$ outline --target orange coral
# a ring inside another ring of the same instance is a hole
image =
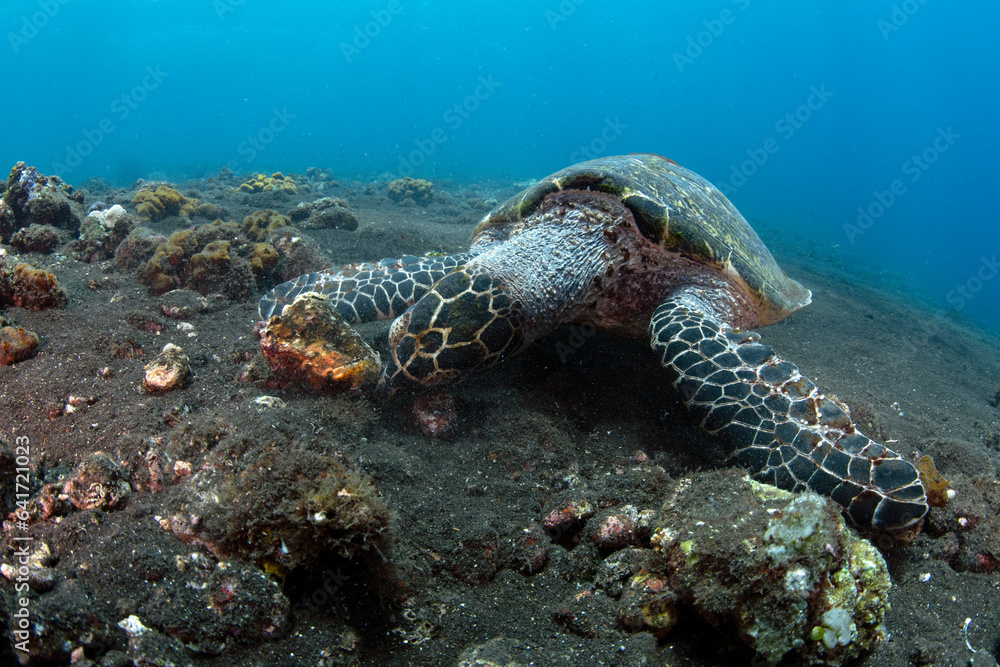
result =
[[[34,355],[40,341],[36,334],[21,327],[4,326],[0,331],[0,365],[8,366],[30,358]]]

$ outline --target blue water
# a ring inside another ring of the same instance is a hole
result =
[[[214,173],[228,163],[236,172],[290,170],[323,165],[344,178],[392,174],[455,179],[533,179],[589,156],[652,151],[672,158],[718,184],[751,221],[762,221],[768,237],[783,234],[859,270],[879,269],[937,310],[954,310],[1000,332],[1000,241],[996,213],[1000,44],[1000,5],[994,2],[785,2],[750,0],[600,2],[596,0],[491,3],[383,1],[275,3],[252,0],[44,0],[3,3],[5,92],[0,124],[0,166],[22,160],[74,183],[100,175],[121,186],[154,172],[178,179]]]

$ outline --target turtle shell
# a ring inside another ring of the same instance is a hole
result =
[[[636,154],[595,159],[565,168],[533,184],[487,214],[476,228],[474,239],[486,230],[523,220],[531,215],[550,193],[567,190],[587,190],[601,192],[618,198],[631,212],[639,233],[664,249],[718,270],[737,283],[758,303],[758,325],[769,324],[810,303],[811,292],[784,273],[760,238],[726,197],[708,181],[668,159],[653,154]]]

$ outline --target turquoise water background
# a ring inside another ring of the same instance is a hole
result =
[[[1000,44],[1000,4],[985,1],[815,2],[747,0],[605,2],[593,0],[486,3],[381,1],[276,3],[251,0],[164,0],[158,1],[6,0],[0,9],[4,33],[4,104],[0,119],[0,166],[23,160],[78,185],[96,175],[122,186],[152,174],[175,179],[215,174],[225,164],[239,173],[328,167],[340,178],[411,175],[435,179],[531,180],[588,157],[635,152],[661,153],[715,181],[767,239],[788,238],[803,251],[827,256],[928,304],[1000,331],[1000,237],[996,212]]]

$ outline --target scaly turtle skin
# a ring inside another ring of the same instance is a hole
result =
[[[648,337],[669,378],[705,430],[727,441],[736,460],[761,480],[792,491],[810,488],[839,502],[856,524],[887,528],[908,526],[923,517],[928,508],[925,490],[913,464],[857,431],[844,405],[824,394],[747,329],[775,323],[811,301],[811,292],[784,274],[758,236],[723,194],[699,176],[658,155],[632,155],[597,159],[572,166],[539,181],[489,213],[478,226],[467,254],[415,257],[342,267],[306,275],[277,287],[260,300],[259,311],[265,320],[305,291],[318,291],[328,296],[349,323],[396,317],[390,332],[391,355],[382,383],[409,381],[429,385],[450,381],[509,357],[565,322],[586,322],[605,332]]]

